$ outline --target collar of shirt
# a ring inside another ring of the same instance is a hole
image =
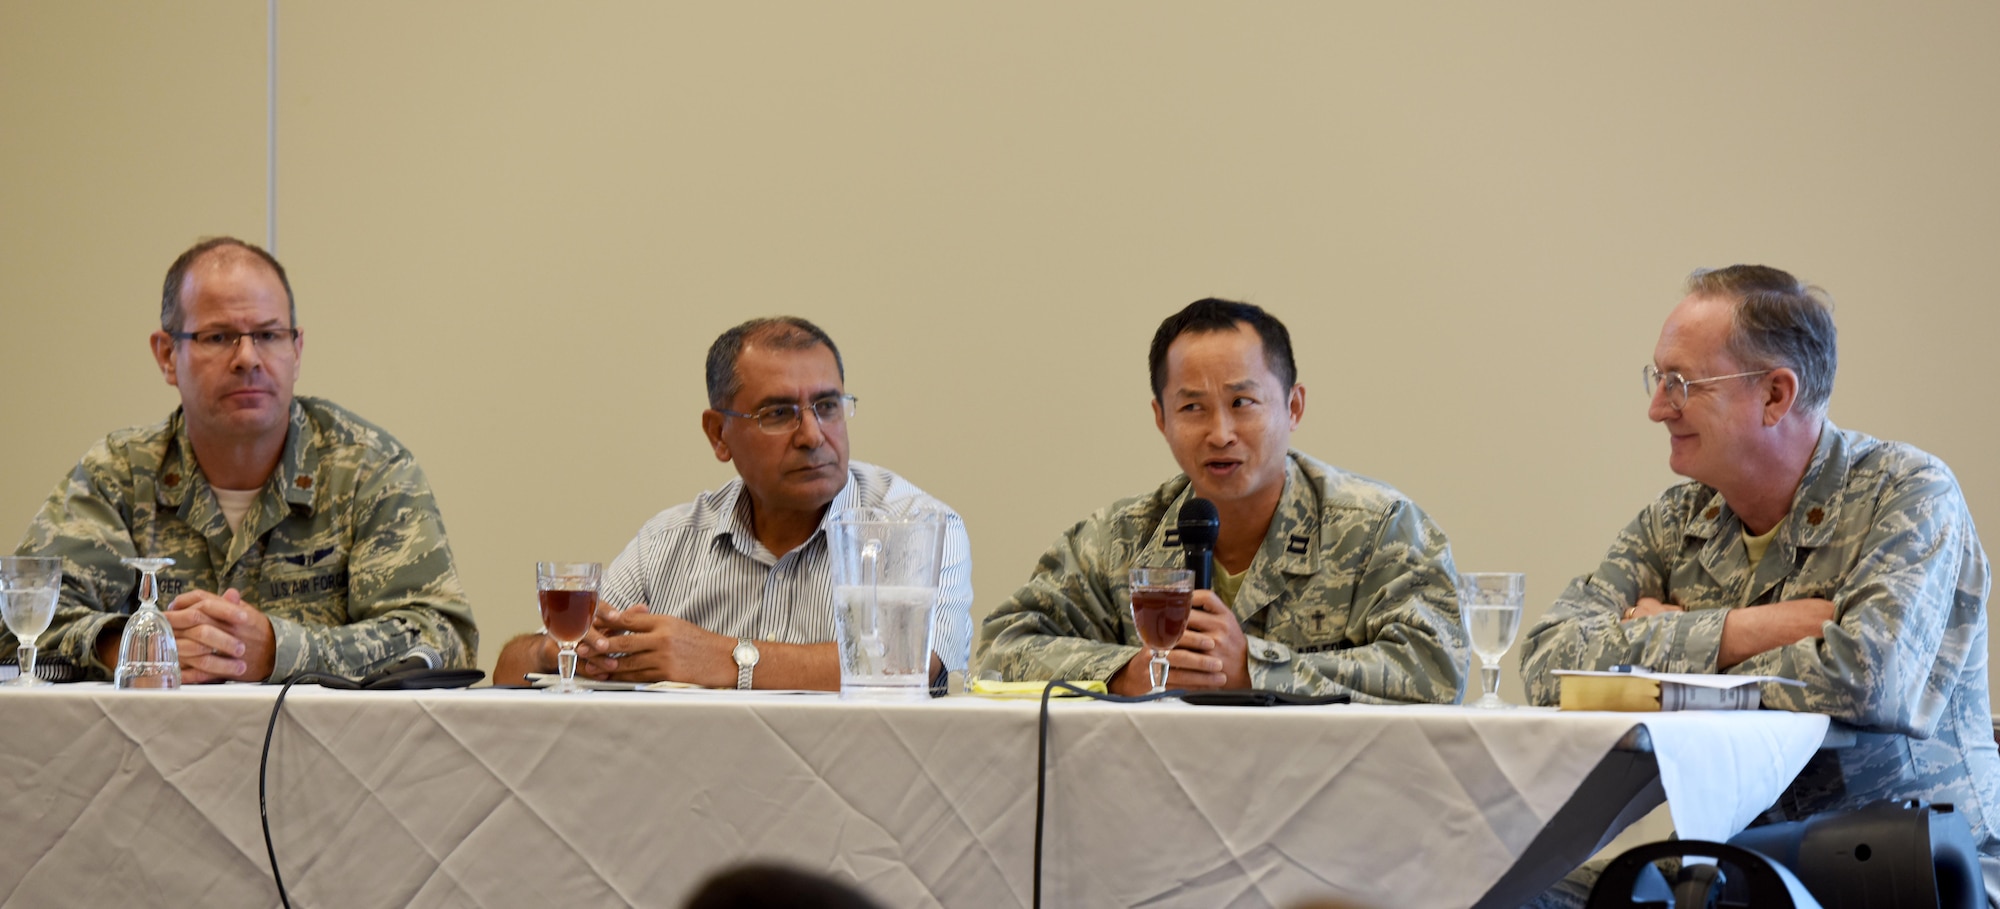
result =
[[[276,480],[286,503],[311,515],[315,500],[313,479],[320,459],[318,448],[308,440],[316,432],[301,402],[295,398],[291,406],[286,444],[275,470]],[[188,436],[184,412],[177,408],[170,420],[171,446],[163,458],[158,497],[159,503],[178,509],[187,504],[191,491],[199,484],[190,481],[199,475],[205,483]]]
[[[1320,507],[1314,484],[1310,482],[1296,456],[1288,456],[1284,487],[1269,528],[1249,571],[1269,564],[1284,574],[1312,574],[1317,570],[1319,513]],[[1194,497],[1192,486],[1183,476],[1180,480],[1182,487],[1169,503],[1145,548],[1133,564],[1140,566],[1172,566],[1180,563],[1182,551],[1178,533],[1178,521],[1181,508]]]
[[[1251,563],[1242,574],[1242,582],[1229,607],[1240,617],[1247,619],[1266,606],[1285,588],[1284,575],[1310,575],[1318,571],[1320,508],[1315,485],[1308,479],[1298,458],[1288,455],[1284,489],[1265,537]],[[1192,485],[1182,478],[1183,487],[1174,497],[1133,565],[1168,567],[1183,564],[1178,532],[1179,511],[1193,496]],[[1225,570],[1218,562],[1214,569],[1219,574]]]
[[[1822,430],[1789,511],[1778,529],[1789,528],[1783,536],[1798,548],[1816,548],[1830,543],[1839,525],[1843,494],[1852,460],[1845,434],[1829,421],[1823,421]],[[1712,540],[1726,533],[1732,537],[1743,528],[1720,492],[1710,489],[1705,501],[1695,509],[1686,529],[1686,535]],[[1788,520],[1796,514],[1799,520]]]
[[[774,564],[786,554],[773,554],[756,538],[752,526],[752,503],[744,493],[744,482],[738,476],[719,491],[714,503],[714,529],[711,537],[718,545],[725,541],[739,552],[768,564]],[[853,467],[850,462],[847,481],[822,514],[817,528],[794,552],[802,552],[812,547],[825,545],[827,523],[837,514],[856,505],[856,480]]]

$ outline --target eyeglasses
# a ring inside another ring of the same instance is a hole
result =
[[[1649,363],[1641,369],[1645,391],[1649,399],[1664,390],[1667,403],[1677,411],[1682,410],[1686,405],[1689,387],[1731,379],[1764,375],[1776,370],[1772,368],[1693,380],[1687,379],[1677,372],[1662,372]]]
[[[809,408],[817,422],[823,426],[838,425],[853,415],[857,401],[856,396],[843,394],[819,399],[804,407],[796,403],[771,405],[750,413],[738,412],[720,408],[715,409],[726,416],[754,420],[762,431],[771,434],[791,433],[801,425],[803,409]]]
[[[219,356],[233,353],[243,338],[249,338],[260,355],[268,356],[289,354],[292,350],[291,343],[298,335],[297,329],[286,328],[282,329],[264,329],[248,332],[218,329],[193,332],[173,332],[169,335],[176,340],[190,341],[194,350],[199,354]]]

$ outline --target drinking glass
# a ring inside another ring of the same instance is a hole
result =
[[[0,618],[18,640],[19,676],[0,685],[11,687],[35,687],[53,684],[37,677],[35,673],[37,640],[51,622],[61,586],[61,559],[52,557],[0,557]]]
[[[597,597],[603,564],[594,562],[537,562],[536,567],[539,608],[545,631],[559,643],[558,667],[559,683],[545,690],[560,694],[584,693],[589,691],[575,681],[577,657],[576,647],[591,627],[596,611]]]
[[[1131,568],[1129,574],[1129,589],[1133,620],[1142,641],[1151,651],[1149,670],[1151,693],[1156,695],[1165,691],[1169,667],[1168,654],[1177,644],[1188,624],[1194,580],[1193,572],[1186,569],[1160,568]]]
[[[179,689],[181,680],[181,671],[177,644],[171,626],[157,607],[158,587],[157,570],[174,564],[173,558],[123,558],[120,563],[141,571],[139,590],[140,605],[128,620],[122,635],[114,685],[121,689]]]
[[[1518,632],[1525,591],[1525,576],[1521,573],[1480,573],[1460,573],[1457,584],[1462,620],[1474,651],[1480,659],[1484,695],[1470,706],[1485,708],[1502,708],[1511,706],[1497,694],[1500,658],[1512,647]]]

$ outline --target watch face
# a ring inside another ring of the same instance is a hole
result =
[[[753,666],[758,662],[759,652],[753,644],[746,641],[737,643],[732,652],[732,657],[739,666]]]

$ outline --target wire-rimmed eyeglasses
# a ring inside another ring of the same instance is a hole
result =
[[[852,416],[858,399],[854,395],[843,394],[818,399],[805,406],[793,403],[771,405],[749,413],[739,412],[715,407],[716,412],[732,417],[753,420],[764,433],[775,434],[794,432],[801,424],[803,411],[809,408],[818,424],[824,425],[839,425]]]
[[[295,328],[263,329],[246,332],[222,329],[195,331],[176,331],[168,334],[177,340],[190,342],[193,349],[201,354],[215,356],[231,353],[237,348],[242,339],[249,338],[259,355],[268,356],[291,353],[291,342],[299,335]]]
[[[1731,379],[1764,375],[1776,370],[1771,368],[1700,379],[1689,380],[1677,372],[1662,372],[1650,363],[1642,368],[1642,377],[1646,394],[1649,398],[1664,391],[1667,403],[1677,411],[1682,410],[1686,405],[1689,387]]]

